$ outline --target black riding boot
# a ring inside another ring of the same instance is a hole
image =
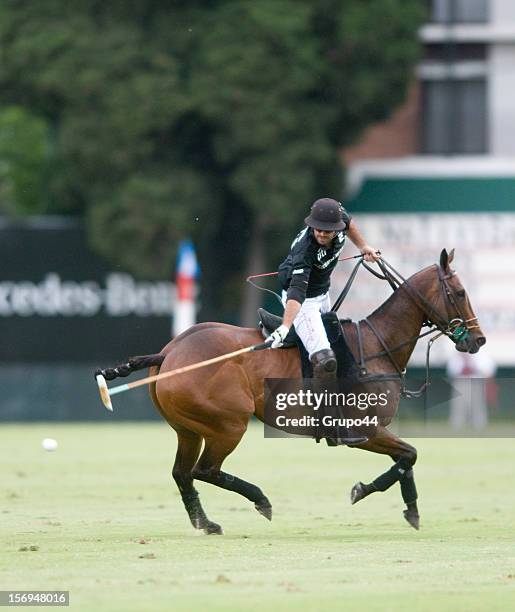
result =
[[[315,393],[323,393],[326,389],[326,384],[331,381],[335,381],[337,377],[337,363],[335,355],[332,349],[323,349],[313,354],[310,359],[313,366],[313,389]],[[317,444],[324,436],[328,445],[336,446],[337,444],[334,438],[329,438],[325,437],[324,427],[322,424],[322,419],[326,413],[325,406],[322,405],[319,414],[319,424],[316,438]]]
[[[330,383],[337,380],[337,362],[336,357],[332,349],[324,349],[314,353],[311,357],[311,361],[313,365],[314,391],[320,393],[324,392],[328,383],[334,391],[334,386]],[[335,446],[349,444],[360,444],[368,439],[362,436],[353,436],[350,434],[343,437],[339,437],[316,436],[316,441],[319,442],[321,437],[325,437],[328,446]],[[329,415],[330,411],[324,410],[319,416],[320,422],[325,413]],[[320,425],[318,429],[324,431],[324,427]]]

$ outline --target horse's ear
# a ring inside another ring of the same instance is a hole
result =
[[[455,249],[453,248],[449,254],[448,257],[448,264],[450,265],[454,258],[455,253]]]
[[[449,256],[445,248],[441,251],[440,258],[440,266],[444,272],[447,272],[449,267]]]

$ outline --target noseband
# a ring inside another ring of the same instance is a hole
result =
[[[449,284],[448,279],[455,275],[455,271],[445,275],[440,267],[436,266],[441,285],[448,322],[445,330],[441,330],[456,343],[460,341],[464,341],[468,339],[471,329],[479,328],[477,316],[472,318],[466,319],[462,309],[459,303],[459,299],[456,292]],[[448,308],[449,302],[454,308],[459,316],[450,320]]]

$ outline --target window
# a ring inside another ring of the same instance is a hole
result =
[[[443,24],[458,23],[486,23],[488,20],[488,4],[487,0],[432,0],[430,3],[430,21]]]
[[[487,144],[486,123],[487,119],[486,104],[486,82],[484,78],[464,79],[449,78],[422,81],[422,152],[428,154],[444,155],[459,154],[478,154],[486,152]]]
[[[428,43],[424,44],[424,62],[430,62],[447,63],[451,61],[454,62],[480,61],[486,61],[487,55],[487,46],[482,43],[471,43],[461,42],[457,44],[453,42],[445,41],[446,42]]]

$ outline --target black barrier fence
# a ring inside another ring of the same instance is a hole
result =
[[[150,398],[147,387],[138,388],[113,398],[114,409],[113,413],[107,411],[102,403],[93,374],[97,364],[91,363],[81,363],[72,365],[57,364],[24,363],[0,366],[0,388],[2,392],[0,403],[0,422],[53,421],[93,421],[144,420],[161,419]],[[111,384],[121,384],[128,379],[119,379]],[[142,371],[141,375],[146,376],[148,371]],[[136,375],[130,380],[136,380]]]
[[[124,359],[129,355],[157,352],[170,338],[174,296],[173,283],[138,279],[115,267],[93,253],[88,247],[83,226],[77,222],[60,218],[50,218],[18,224],[0,224],[0,260],[2,264],[0,275],[0,363],[38,362],[81,363],[96,361],[103,363]],[[170,276],[174,272],[170,262]]]
[[[77,220],[59,217],[46,217],[10,223],[0,217],[0,413],[0,421],[110,419],[100,401],[93,373],[95,368],[115,365],[134,355],[158,352],[170,339],[175,287],[171,282],[137,279],[94,254],[88,246],[83,225]],[[119,418],[136,419],[158,418],[145,389],[129,393],[124,399]],[[175,263],[170,262],[170,277]]]

